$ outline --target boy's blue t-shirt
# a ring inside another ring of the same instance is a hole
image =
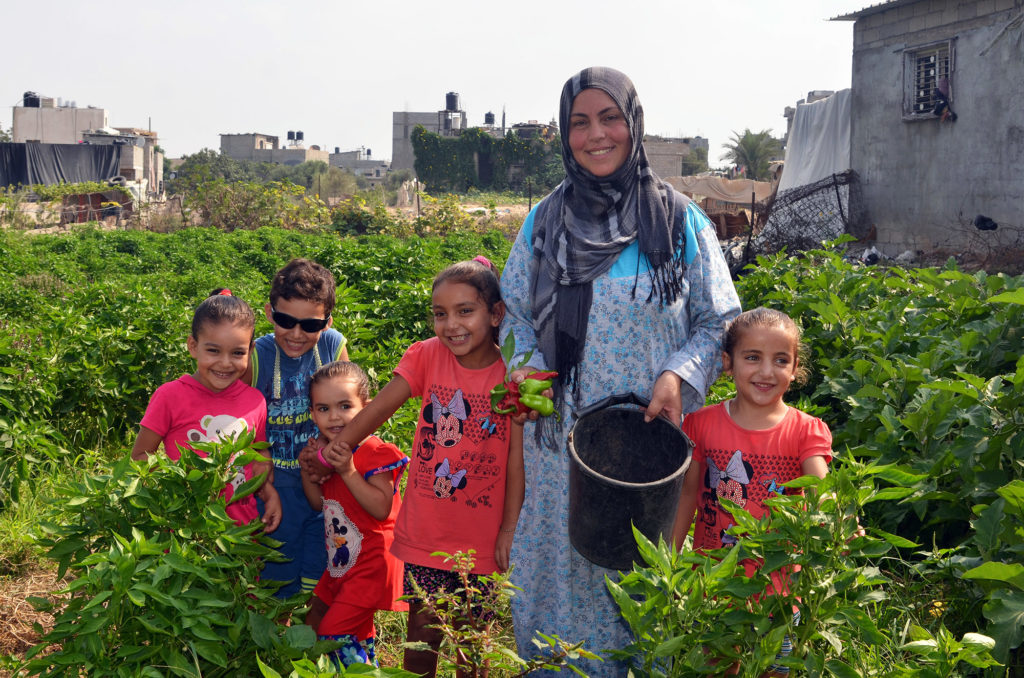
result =
[[[346,341],[341,332],[329,327],[321,335],[315,348],[296,358],[290,358],[276,345],[273,333],[257,338],[253,358],[253,385],[265,396],[268,414],[266,432],[275,469],[275,487],[302,486],[298,456],[308,440],[319,434],[311,418],[308,390],[311,376],[321,366],[337,359]]]

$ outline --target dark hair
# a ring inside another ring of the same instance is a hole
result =
[[[794,381],[799,385],[805,384],[808,376],[806,347],[801,340],[802,332],[800,328],[792,318],[785,313],[777,310],[763,307],[759,307],[741,313],[729,323],[724,333],[722,350],[732,358],[735,349],[744,331],[756,327],[768,328],[773,327],[779,327],[787,331],[794,337],[794,351],[797,362]]]
[[[369,378],[365,371],[357,364],[347,361],[334,361],[324,365],[316,370],[311,377],[309,385],[309,397],[312,405],[312,392],[314,385],[330,379],[339,378],[348,378],[357,382],[358,394],[364,404],[370,400]]]
[[[323,305],[325,318],[331,316],[335,303],[335,280],[330,271],[316,262],[302,258],[292,260],[276,273],[271,284],[270,301],[272,308],[282,298],[286,300],[299,299]]]
[[[452,264],[438,274],[433,281],[432,293],[437,289],[439,285],[446,282],[467,284],[476,289],[487,307],[488,311],[493,312],[495,305],[503,301],[497,270],[491,262],[484,263],[480,258],[462,261]],[[495,343],[497,343],[499,328],[495,327],[492,332]]]
[[[193,339],[198,340],[198,333],[202,326],[215,323],[228,322],[246,327],[254,331],[255,321],[254,313],[249,305],[243,300],[234,296],[225,288],[216,288],[210,294],[194,311],[191,327],[191,335]]]

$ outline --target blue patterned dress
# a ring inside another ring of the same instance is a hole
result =
[[[686,271],[683,292],[675,303],[661,308],[656,297],[647,303],[651,288],[646,262],[635,241],[624,250],[610,270],[593,281],[593,298],[583,356],[580,366],[581,404],[586,406],[613,394],[632,392],[649,398],[658,375],[670,369],[683,379],[683,412],[692,412],[703,406],[706,392],[720,370],[721,337],[725,324],[739,313],[739,301],[710,220],[691,202],[686,209]],[[565,441],[573,423],[568,402],[561,414],[561,426],[555,450],[537,445],[532,422],[526,425],[524,435],[526,494],[513,545],[514,582],[524,590],[512,599],[513,622],[520,655],[531,656],[536,650],[531,641],[536,631],[557,635],[567,642],[583,642],[589,651],[626,647],[630,641],[630,633],[605,585],[604,576],[616,577],[616,573],[592,564],[573,550],[568,539],[568,488],[569,456]],[[527,218],[510,253],[501,281],[507,313],[501,328],[502,342],[509,331],[514,331],[519,356],[536,347],[529,291],[532,263],[530,245],[535,209]],[[627,672],[621,663],[608,661],[583,663],[579,667],[591,676],[624,676]],[[529,364],[546,369],[545,357],[535,352]]]

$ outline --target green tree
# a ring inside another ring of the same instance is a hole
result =
[[[748,127],[741,135],[734,131],[732,141],[723,145],[727,152],[721,157],[733,164],[745,167],[747,171],[747,177],[756,180],[766,180],[768,176],[769,161],[780,155],[780,146],[779,141],[771,136],[771,130],[764,130],[754,134]]]
[[[13,141],[12,131],[13,130],[9,129],[5,131],[1,125],[0,127],[0,143],[11,142]]]
[[[204,149],[196,153],[184,156],[183,162],[178,169],[176,178],[168,182],[168,193],[192,192],[201,184],[217,179],[223,179],[228,182],[249,181],[264,182],[269,180],[276,166],[271,164],[235,160],[217,151]]]

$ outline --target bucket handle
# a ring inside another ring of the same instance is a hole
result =
[[[646,410],[650,403],[649,400],[632,392],[628,392],[609,396],[588,406],[573,414],[574,419],[579,419],[588,415],[594,412],[618,405],[627,404],[636,405]]]

